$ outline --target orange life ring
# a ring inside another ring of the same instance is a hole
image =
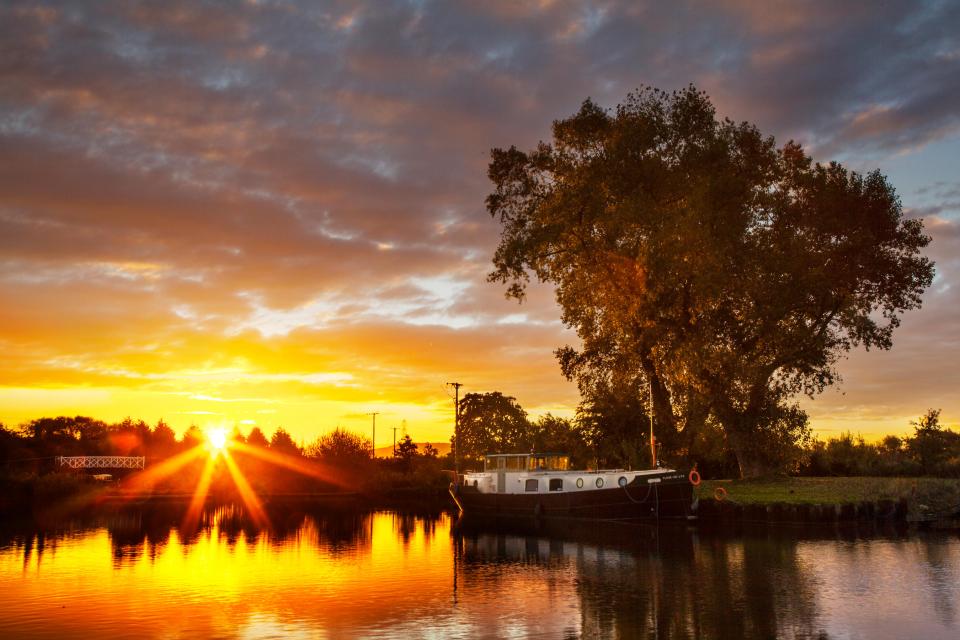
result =
[[[693,486],[699,486],[701,482],[701,478],[699,474],[696,469],[692,469],[688,475],[688,479]]]
[[[726,499],[728,493],[726,489],[722,487],[716,487],[714,491],[714,497],[717,501],[721,502]]]

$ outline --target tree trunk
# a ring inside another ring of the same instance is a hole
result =
[[[728,440],[737,459],[740,472],[740,479],[750,479],[768,477],[775,474],[775,470],[764,457],[762,452],[753,445],[749,432],[744,432],[726,427]]]
[[[693,465],[696,461],[698,456],[696,439],[703,427],[709,415],[709,407],[704,403],[698,400],[691,400],[686,403],[685,416],[682,435],[686,451],[686,461],[688,465]]]

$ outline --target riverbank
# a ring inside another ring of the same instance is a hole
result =
[[[784,522],[820,522],[862,520],[897,520],[923,523],[954,518],[960,511],[960,479],[861,477],[832,477],[810,478],[787,477],[761,480],[715,480],[703,482],[694,493],[700,497],[699,517],[706,520],[730,520]]]
[[[699,502],[697,514],[702,522],[782,522],[803,523],[885,521],[955,525],[960,519],[960,479],[855,477],[803,478],[792,477],[760,480],[707,480],[694,490]],[[48,512],[61,513],[98,507],[188,502],[193,493],[161,489],[145,492],[125,491],[122,483],[100,483],[83,474],[49,474],[42,476],[5,477],[0,488],[0,512]],[[452,507],[440,477],[416,478],[414,474],[395,472],[369,479],[359,491],[257,491],[264,503],[310,505],[317,508],[348,504],[370,508],[430,506],[434,508]],[[206,501],[216,503],[242,500],[235,491],[212,489]]]

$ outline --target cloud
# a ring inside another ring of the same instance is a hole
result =
[[[821,160],[838,156],[856,163],[914,152],[957,135],[960,7],[950,3],[699,3],[323,3],[183,3],[6,3],[0,10],[0,342],[3,347],[1,385],[103,385],[159,393],[173,392],[178,374],[210,386],[193,394],[215,397],[223,381],[188,377],[199,371],[238,371],[234,397],[261,398],[254,387],[312,398],[330,386],[305,382],[304,375],[351,375],[350,384],[334,390],[344,402],[368,402],[392,393],[406,402],[440,402],[435,382],[461,371],[481,387],[503,388],[526,404],[558,406],[575,402],[569,384],[560,379],[551,351],[576,337],[562,329],[550,287],[536,287],[521,308],[485,281],[499,229],[483,209],[490,147],[529,147],[549,135],[550,121],[573,113],[587,95],[610,107],[641,84],[673,89],[693,82],[710,92],[722,115],[753,121],[765,132],[806,142]],[[913,215],[927,214],[941,273],[925,310],[902,328],[904,346],[921,330],[953,335],[936,313],[954,302],[958,274],[950,253],[955,232],[956,183],[944,182],[904,201]]]

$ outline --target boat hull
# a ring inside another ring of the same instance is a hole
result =
[[[642,521],[665,519],[688,519],[693,516],[692,507],[693,495],[692,486],[685,476],[671,471],[660,476],[637,478],[627,486],[574,492],[530,493],[482,493],[472,486],[455,485],[451,487],[451,494],[462,513],[490,516],[542,517]]]

